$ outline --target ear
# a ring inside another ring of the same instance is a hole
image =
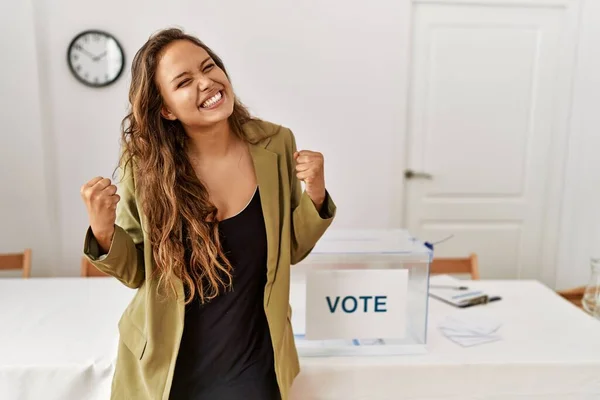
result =
[[[163,105],[163,106],[161,109],[161,116],[166,119],[169,120],[173,121],[177,120],[177,118],[167,107]]]

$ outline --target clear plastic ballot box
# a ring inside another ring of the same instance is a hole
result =
[[[434,254],[431,249],[404,230],[329,230],[305,259],[291,267],[291,285],[290,292],[291,320],[297,349],[300,357],[419,354],[426,352],[429,267]]]

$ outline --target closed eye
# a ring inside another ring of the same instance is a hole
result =
[[[177,84],[177,88],[180,88],[187,85],[190,81],[190,79],[186,79],[182,81],[181,81]]]
[[[208,64],[204,67],[203,72],[207,72],[214,68],[215,64],[211,63],[209,64]]]

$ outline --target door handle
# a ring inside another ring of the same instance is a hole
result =
[[[426,179],[430,180],[434,178],[431,174],[423,172],[417,172],[410,169],[406,169],[408,170],[405,170],[404,175],[406,179]]]

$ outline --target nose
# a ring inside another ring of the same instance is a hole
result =
[[[208,77],[204,76],[200,76],[198,80],[198,88],[200,92],[205,91],[211,88],[212,84],[212,82]]]

